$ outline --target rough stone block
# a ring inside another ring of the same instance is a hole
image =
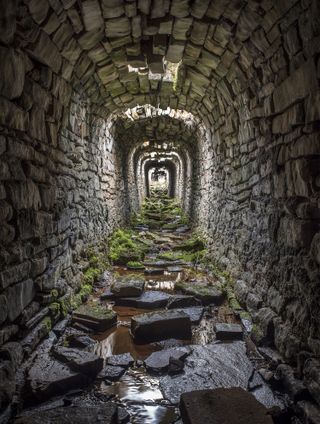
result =
[[[216,334],[216,338],[219,340],[242,340],[243,336],[243,331],[241,325],[237,324],[221,323],[216,323],[214,329]]]
[[[34,281],[29,279],[22,282],[9,287],[5,293],[7,298],[8,310],[8,318],[11,322],[15,320],[21,313],[25,307],[29,305],[35,296],[35,292]]]
[[[246,424],[250,422],[257,424],[272,424],[273,420],[269,413],[268,409],[255,399],[253,395],[242,389],[236,387],[227,389],[223,388],[212,390],[202,390],[183,393],[181,397],[179,406],[183,422],[186,424],[198,424],[208,422],[215,424]]]
[[[119,37],[123,37],[129,35],[131,31],[131,27],[129,19],[126,17],[118,17],[120,18],[110,19],[106,20],[105,29],[106,36],[112,38]]]
[[[16,22],[17,4],[17,0],[8,1],[4,0],[1,0],[0,5],[1,14],[0,29],[0,41],[6,44],[10,44],[13,40],[16,29]]]
[[[131,331],[135,339],[152,341],[163,340],[168,338],[191,339],[191,322],[189,316],[182,311],[168,310],[169,311],[147,313],[145,314],[134,316],[131,320]]]
[[[8,186],[9,191],[12,202],[16,210],[32,208],[36,210],[40,208],[41,204],[41,200],[38,187],[31,179],[25,180],[27,181],[16,183],[9,183]]]
[[[0,364],[0,409],[1,411],[10,403],[15,392],[16,387],[15,382],[14,370],[10,361],[1,361]]]
[[[100,8],[99,2],[96,0],[86,0],[81,2],[82,15],[83,17],[84,24],[86,31],[91,31],[96,30],[103,26],[103,21]]]
[[[51,40],[47,34],[41,31],[40,30],[40,35],[34,47],[30,52],[33,57],[42,63],[49,66],[55,73],[58,73],[61,67],[62,59],[60,54],[55,44]]]
[[[189,1],[187,0],[172,0],[172,2],[170,12],[171,15],[177,17],[177,18],[181,18],[186,17],[189,13]]]
[[[28,128],[29,124],[29,117],[28,113],[5,98],[0,96],[0,108],[1,112],[0,117],[0,124],[16,130],[24,131]]]
[[[315,66],[314,62],[311,58],[296,70],[276,88],[274,92],[273,97],[275,112],[279,112],[285,109],[290,105],[299,100],[301,100],[308,96],[311,93],[317,90],[317,79]]]
[[[23,90],[25,79],[25,66],[24,57],[22,53],[11,48],[0,47],[0,64],[1,62],[0,71],[0,95],[1,95],[9,99],[13,99],[21,96]]]
[[[8,309],[7,300],[5,296],[4,295],[0,295],[0,324],[1,324],[6,320],[8,313]]]
[[[185,43],[183,41],[177,42],[179,41],[173,41],[169,46],[167,51],[166,58],[169,61],[175,63],[177,63],[182,59],[183,53],[185,47]]]
[[[319,405],[320,405],[320,364],[318,360],[316,359],[308,359],[306,362],[303,373],[304,375],[304,382],[309,391]]]
[[[2,290],[4,289],[10,285],[20,281],[28,277],[30,270],[31,265],[29,261],[27,261],[10,267],[6,269],[0,273],[0,287]]]

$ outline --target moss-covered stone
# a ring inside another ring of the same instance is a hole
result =
[[[145,268],[145,267],[142,262],[136,261],[129,261],[127,264],[127,268],[130,269],[137,270],[141,270]]]
[[[187,294],[195,297],[201,300],[204,304],[208,304],[212,303],[213,304],[220,305],[224,301],[225,297],[225,293],[221,285],[217,285],[213,286],[208,283],[204,282],[193,282],[179,281],[175,283],[175,289]]]
[[[117,229],[114,233],[110,239],[109,246],[109,257],[113,264],[120,265],[126,265],[130,261],[140,261],[143,259],[148,248],[140,239],[138,235],[132,231],[124,229]]]
[[[49,306],[50,314],[54,317],[59,317],[60,315],[61,310],[61,306],[59,302],[52,302]]]
[[[259,325],[255,323],[256,324],[253,324],[251,333],[251,337],[256,344],[259,345],[261,344],[264,338],[264,333],[260,326]]]
[[[42,322],[42,324],[46,327],[48,334],[51,331],[52,327],[52,321],[50,317],[45,317]]]
[[[85,271],[83,275],[83,279],[85,284],[91,284],[91,285],[98,280],[102,273],[102,270],[99,268],[90,267]]]

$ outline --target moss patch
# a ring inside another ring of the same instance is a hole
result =
[[[85,284],[86,285],[90,284],[91,285],[98,280],[102,273],[102,270],[99,268],[90,267],[85,271],[83,275],[83,279]]]
[[[127,267],[130,269],[143,269],[146,267],[141,263],[143,262],[135,261],[130,261],[127,263]]]
[[[115,231],[110,239],[109,246],[109,257],[113,264],[120,265],[126,265],[130,261],[142,261],[148,248],[148,246],[140,240],[139,236],[135,232],[125,229],[119,229]]]
[[[115,315],[115,313],[111,310],[102,305],[93,303],[89,303],[84,305],[83,305],[76,309],[75,314],[89,316],[93,317],[93,318],[101,320],[102,319],[112,319]]]

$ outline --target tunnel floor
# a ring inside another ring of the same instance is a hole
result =
[[[108,269],[94,285],[94,289],[80,308],[57,325],[20,372],[21,384],[21,398],[18,402],[16,423],[72,422],[165,423],[182,423],[179,408],[180,395],[184,392],[221,387],[239,387],[251,393],[268,409],[273,408],[284,422],[288,409],[287,396],[277,388],[268,384],[268,378],[278,360],[277,353],[268,348],[257,348],[250,337],[252,321],[230,307],[230,293],[226,296],[221,289],[224,278],[209,271],[199,258],[206,253],[200,236],[193,233],[178,214],[170,223],[161,220],[161,208],[176,201],[158,194],[148,199],[147,218],[154,228],[150,230],[142,221],[140,213],[135,217],[134,227],[147,246],[143,263],[129,261],[130,266],[115,265]],[[136,319],[135,326],[131,322]]]

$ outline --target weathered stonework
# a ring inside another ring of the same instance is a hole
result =
[[[175,194],[181,198],[194,223],[207,235],[214,260],[223,265],[237,278],[236,293],[252,314],[257,324],[266,331],[271,328],[273,341],[288,362],[296,363],[301,350],[316,358],[320,356],[319,326],[320,208],[319,64],[320,9],[318,0],[248,1],[113,1],[13,0],[0,3],[0,345],[17,340],[26,356],[48,332],[44,320],[48,313],[47,305],[57,299],[64,299],[81,285],[80,255],[90,245],[101,241],[136,209],[147,191],[145,176],[155,150],[171,165],[175,179]],[[318,383],[313,381],[318,359],[306,363],[305,377],[318,400]],[[15,372],[16,364],[1,360],[1,373],[7,377]],[[5,409],[15,389],[9,383],[4,398],[0,397],[0,410]],[[172,154],[166,155],[164,143],[169,143]],[[123,112],[133,107],[131,119]]]

